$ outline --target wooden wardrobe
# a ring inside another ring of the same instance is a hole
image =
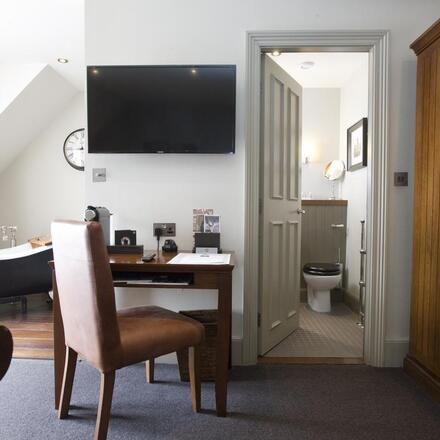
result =
[[[414,206],[413,255],[410,343],[409,352],[405,360],[404,367],[407,372],[428,387],[435,396],[440,399],[440,19],[411,45],[417,56],[417,96]]]

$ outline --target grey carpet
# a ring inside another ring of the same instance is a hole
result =
[[[320,313],[312,310],[307,304],[301,303],[299,310],[299,328],[267,353],[266,356],[281,357],[363,357],[363,330],[356,324],[358,321],[358,316],[354,313],[343,303],[338,303],[332,304],[332,309],[330,313]]]
[[[171,366],[157,366],[157,378],[161,383],[146,385],[143,365],[137,365],[117,372],[108,440],[155,439],[189,439],[193,440],[228,439],[336,439],[413,440],[438,439],[440,430],[440,405],[434,402],[400,369],[375,369],[363,366],[293,366],[264,365],[234,368],[231,373],[229,400],[230,416],[225,419],[214,417],[213,384],[202,384],[204,413],[193,415],[190,405],[188,385],[178,381],[177,367]],[[93,435],[98,395],[99,376],[95,370],[83,362],[78,365],[72,400],[71,417],[62,421],[58,420],[52,404],[53,382],[52,361],[27,360],[15,360],[0,386],[0,438],[29,440],[52,439],[92,439]]]

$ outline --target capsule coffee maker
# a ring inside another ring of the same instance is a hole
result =
[[[85,212],[85,221],[96,221],[100,223],[102,228],[103,233],[106,245],[110,245],[110,232],[111,228],[110,219],[111,215],[112,215],[108,209],[104,207],[100,207],[88,206]]]

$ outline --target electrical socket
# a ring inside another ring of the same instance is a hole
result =
[[[162,230],[162,236],[165,237],[175,237],[176,235],[176,224],[174,223],[153,223],[153,236],[155,236],[155,232],[158,228]]]

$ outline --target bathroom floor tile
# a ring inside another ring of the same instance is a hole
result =
[[[300,326],[298,329],[267,353],[266,356],[277,357],[363,357],[363,330],[356,324],[358,320],[358,316],[349,309],[345,304],[341,303],[333,304],[331,313],[319,313],[311,310],[307,304],[301,303],[300,308]]]

